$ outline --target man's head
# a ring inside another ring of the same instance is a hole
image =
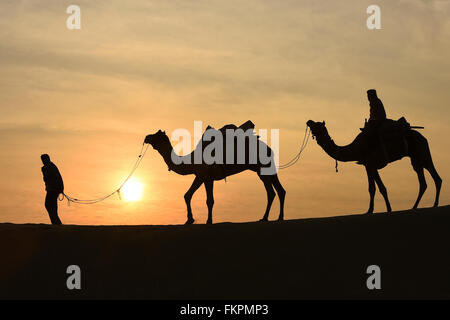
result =
[[[49,155],[47,154],[42,154],[41,157],[41,159],[44,165],[45,165],[51,162],[50,159]]]
[[[375,89],[370,89],[368,90],[367,91],[367,96],[369,101],[374,100],[372,99],[377,99],[378,97],[377,98],[377,93]]]

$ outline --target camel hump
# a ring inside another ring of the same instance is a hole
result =
[[[397,120],[387,119],[382,122],[380,126],[380,133],[387,136],[391,135],[404,134],[411,129],[410,123],[404,118],[406,117],[401,117],[401,118]]]
[[[228,124],[219,129],[216,129],[210,125],[208,125],[205,131],[202,136],[202,138],[206,131],[211,130],[220,131],[225,137],[226,131],[227,129],[238,130],[236,129],[241,129],[245,132],[247,132],[249,130],[253,130],[255,126],[254,123],[250,120],[248,120],[239,126],[239,127],[234,124]],[[260,137],[258,136],[257,136],[258,138]]]
[[[384,167],[387,163],[395,161],[400,159],[407,155],[408,151],[407,136],[411,131],[411,127],[407,120],[402,116],[399,120],[387,119],[377,122],[369,122],[366,127],[360,135],[364,140],[365,146],[363,150],[363,154],[365,158],[370,158],[372,162],[376,164],[378,168]]]
[[[239,126],[239,128],[243,130],[244,131],[246,131],[250,129],[254,129],[255,127],[254,123],[250,120],[247,121]]]
[[[242,124],[238,127],[234,124],[230,124],[226,125],[219,129],[220,131],[224,132],[228,129],[232,129],[234,130],[241,129],[245,132],[250,129],[254,129],[255,125],[254,124],[251,120],[249,120]],[[211,128],[209,125],[207,129]]]
[[[257,135],[253,130],[255,126],[251,120],[248,120],[239,126],[239,127],[234,124],[228,124],[219,129],[216,129],[209,124],[202,135],[201,142],[202,143],[198,143],[195,149],[200,148],[204,149],[207,146],[212,143],[213,139],[209,138],[208,140],[204,138],[206,131],[211,130],[216,131],[221,133],[223,137],[223,144],[231,143],[227,136],[227,129],[237,130],[240,129],[244,131],[245,135],[244,137],[240,135],[234,137],[232,141],[236,141],[236,139],[245,139],[250,136],[252,137],[256,137],[257,140],[261,137]],[[252,132],[248,133],[248,130],[252,130]]]

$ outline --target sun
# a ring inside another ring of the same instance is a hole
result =
[[[131,178],[133,179],[131,179],[125,183],[121,190],[121,193],[126,201],[135,202],[133,201],[138,201],[141,199],[143,186],[137,179]]]

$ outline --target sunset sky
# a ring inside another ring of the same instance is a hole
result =
[[[147,134],[163,129],[169,134],[179,127],[192,131],[195,119],[217,128],[230,123],[240,124],[251,119],[259,129],[280,129],[280,163],[288,162],[297,152],[303,137],[306,120],[325,121],[335,143],[343,145],[352,141],[370,113],[365,90],[376,88],[390,118],[406,117],[411,124],[425,126],[421,132],[428,138],[436,167],[444,181],[440,204],[449,204],[450,152],[448,145],[450,110],[450,1],[389,0],[365,1],[187,0],[155,1],[141,0],[119,1],[8,0],[0,2],[0,125],[2,150],[0,160],[0,222],[29,223],[50,223],[44,207],[45,188],[42,180],[40,154],[48,153],[62,173],[67,194],[81,198],[95,198],[113,191],[128,174]],[[356,214],[367,211],[369,198],[365,169],[353,163],[341,163],[339,174],[334,171],[334,162],[314,141],[310,142],[296,166],[279,172],[279,178],[287,191],[285,219]],[[60,202],[60,218],[66,224],[179,224],[187,220],[183,196],[194,178],[170,172],[158,153],[150,147],[134,177],[144,186],[141,201],[129,202],[113,197],[101,203],[85,206]],[[215,183],[214,222],[240,222],[261,219],[267,199],[264,187],[254,172],[248,171]],[[418,181],[407,157],[380,171],[395,211],[411,208],[418,193]],[[203,187],[194,195],[192,206],[197,223],[205,223],[207,213],[205,191]],[[368,30],[366,7],[375,3],[381,7],[381,30]],[[71,3],[81,7],[81,30],[68,30],[66,9]],[[434,198],[434,184],[427,172],[428,189],[420,206],[432,206]],[[385,211],[384,201],[377,192],[375,211]],[[269,219],[277,218],[279,207],[276,198]]]

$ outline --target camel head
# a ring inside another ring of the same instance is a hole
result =
[[[314,137],[318,137],[319,139],[328,135],[328,133],[327,129],[325,125],[325,121],[321,122],[317,122],[310,120],[306,123],[309,128],[310,128],[312,136]]]
[[[159,130],[159,131],[153,134],[151,134],[147,135],[144,141],[144,143],[151,144],[154,149],[159,150],[162,146],[167,144],[167,142],[170,146],[170,141],[168,137],[164,131]]]

